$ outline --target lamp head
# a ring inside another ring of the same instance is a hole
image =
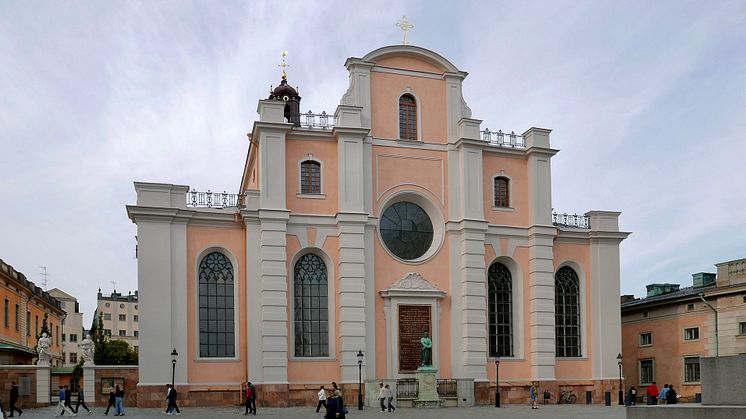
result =
[[[357,354],[357,356],[358,364],[361,365],[363,361],[364,357],[364,353],[363,355],[362,350],[359,350]]]
[[[174,348],[171,353],[172,363],[176,364],[176,360],[178,356],[178,354],[175,348]]]

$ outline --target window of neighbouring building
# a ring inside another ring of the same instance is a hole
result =
[[[103,313],[103,320],[111,320],[111,313]]]
[[[652,345],[652,333],[650,332],[640,333],[640,346],[648,346]]]
[[[72,342],[77,342],[77,334],[70,334],[69,341]]]
[[[118,316],[118,320],[121,321],[126,321],[126,315],[124,314],[119,314]]]
[[[510,271],[504,264],[497,262],[490,265],[488,272],[488,319],[489,341],[489,357],[509,357],[513,356],[512,303],[512,277]]]
[[[700,356],[694,357],[684,357],[684,383],[693,383],[700,382]]]
[[[15,329],[16,331],[20,331],[20,307],[17,303],[15,306]]]
[[[4,327],[9,327],[9,310],[10,303],[8,299],[4,299]]]
[[[316,195],[321,194],[321,165],[318,161],[308,160],[301,163],[301,194],[312,194]]]
[[[509,195],[509,179],[505,177],[500,176],[494,178],[494,206],[502,208],[510,208]]]
[[[26,330],[27,336],[31,336],[31,315],[30,311],[27,311],[26,318]]]
[[[126,330],[119,330],[118,333],[119,336],[122,337],[126,336]]]
[[[66,340],[66,334],[63,333],[62,336],[62,342],[65,342]]]
[[[742,335],[746,335],[746,322],[740,322],[739,325],[739,334]]]
[[[579,302],[580,298],[579,278],[575,270],[568,266],[564,266],[559,269],[555,276],[555,320],[556,342],[556,357],[581,357],[580,314],[580,306]]]
[[[104,334],[107,336],[111,337],[112,335],[111,329],[104,329]]]
[[[235,335],[234,290],[235,282],[233,265],[225,254],[215,251],[208,254],[201,260],[198,273],[199,283],[199,310],[198,314],[199,330],[199,351],[200,357],[209,358],[235,357]]]
[[[417,108],[415,99],[412,95],[404,94],[399,98],[399,122],[400,140],[406,140],[417,141]]]
[[[643,311],[645,312],[642,312],[642,318],[648,318],[649,314],[647,311]]]
[[[317,254],[309,253],[300,257],[294,267],[294,351],[296,357],[325,357],[329,355],[328,302],[328,274],[325,262]]]
[[[654,370],[654,360],[650,359],[644,359],[639,361],[640,377],[640,385],[648,385],[655,381]]]
[[[138,337],[139,335],[139,331],[136,330],[132,333],[134,333],[134,337]]]
[[[691,303],[687,305],[687,310],[690,311],[694,310],[694,308],[695,308],[693,303]]]
[[[69,356],[69,363],[77,363],[77,353],[70,353]]]
[[[699,330],[698,326],[693,328],[685,328],[684,331],[684,340],[688,341],[693,340],[698,340],[699,338]]]
[[[139,320],[139,316],[138,315],[134,315],[133,317],[133,321],[136,322],[140,321]]]

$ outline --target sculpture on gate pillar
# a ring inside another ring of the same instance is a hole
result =
[[[51,339],[46,333],[42,333],[41,337],[39,338],[37,346],[38,358],[37,365],[50,366],[52,355],[50,348],[51,346]]]
[[[93,357],[94,359],[94,344],[89,334],[88,333],[78,346],[81,348],[82,353],[82,357],[84,361],[84,366],[93,366],[94,364]]]

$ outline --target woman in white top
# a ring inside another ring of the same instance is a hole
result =
[[[325,406],[323,407],[326,408],[326,401],[327,399],[326,392],[323,385],[322,385],[318,393],[318,402],[316,410],[316,413],[319,413],[321,406]]]

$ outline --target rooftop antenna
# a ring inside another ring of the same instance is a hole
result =
[[[116,281],[112,281],[114,280],[108,282],[112,283],[114,291],[115,294],[116,292]]]
[[[48,280],[48,276],[47,267],[45,266],[40,266],[38,267],[42,269],[42,274],[41,274],[43,278],[42,281],[42,283],[44,291],[47,291]]]
[[[403,40],[402,44],[404,45],[408,45],[409,43],[407,37],[409,29],[410,30],[414,28],[414,25],[412,24],[408,21],[406,16],[404,15],[401,20],[394,25],[398,27],[402,30],[403,34]]]

